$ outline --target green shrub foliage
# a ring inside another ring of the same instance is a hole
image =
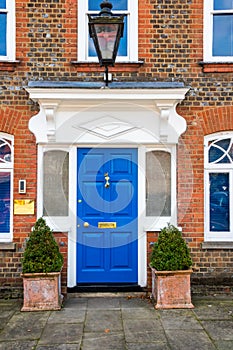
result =
[[[150,263],[152,267],[159,271],[166,271],[185,270],[189,269],[192,265],[192,261],[189,249],[178,228],[174,226],[169,224],[168,226],[162,229],[159,235],[158,240],[153,246],[152,250],[151,259]]]
[[[36,222],[27,242],[22,261],[22,269],[23,273],[38,273],[59,272],[63,265],[63,257],[59,250],[59,247],[56,241],[50,228],[46,224],[45,219],[41,218]]]

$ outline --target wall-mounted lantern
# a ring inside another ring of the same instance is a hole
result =
[[[113,6],[108,0],[104,0],[100,5],[101,10],[98,15],[88,15],[89,19],[89,32],[90,36],[93,40],[94,44],[97,54],[100,65],[105,67],[106,82],[106,86],[108,86],[108,67],[114,65],[118,50],[120,39],[123,35],[124,23],[124,15],[114,15],[111,11]]]

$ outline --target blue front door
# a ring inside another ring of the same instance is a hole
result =
[[[96,148],[80,148],[78,151],[78,181],[77,216],[77,283],[137,283],[138,279],[138,244],[137,240],[138,236],[137,183],[138,174],[137,165],[137,149],[126,149],[116,148],[112,149]]]

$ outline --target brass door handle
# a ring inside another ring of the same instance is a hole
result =
[[[83,226],[85,227],[89,227],[89,223],[88,222],[84,222]]]

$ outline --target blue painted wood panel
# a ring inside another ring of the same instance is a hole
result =
[[[138,217],[137,203],[138,197],[137,190],[138,184],[137,149],[103,149],[80,148],[78,151],[78,179],[77,183],[78,187],[77,210],[77,283],[137,283],[138,279]],[[99,228],[99,223],[112,222],[116,223],[116,228]],[[109,177],[109,186],[106,186],[107,181],[105,176]]]

